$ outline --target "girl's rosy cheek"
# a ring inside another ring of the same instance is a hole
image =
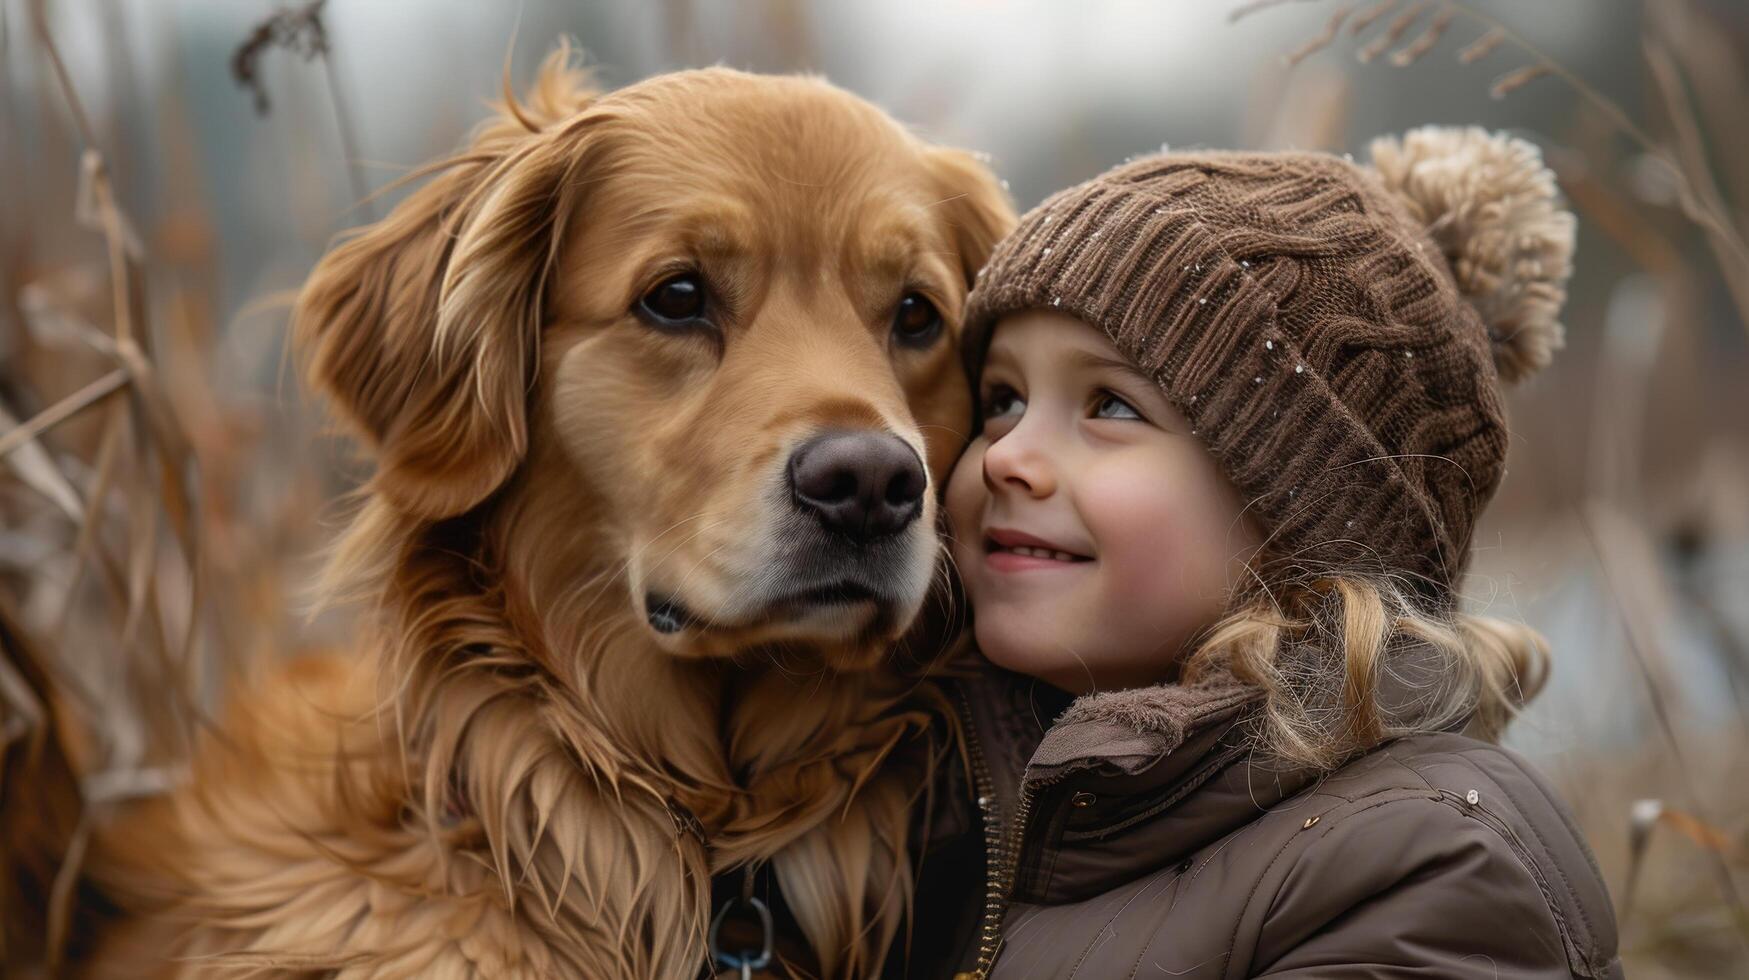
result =
[[[1180,577],[1176,571],[1194,537],[1183,513],[1174,505],[1173,481],[1155,466],[1114,463],[1089,469],[1083,476],[1081,515],[1093,537],[1106,583],[1120,601],[1158,600],[1163,590],[1175,587]]]
[[[1190,590],[1202,595],[1218,595],[1226,589],[1236,510],[1211,461],[1201,456],[1191,457],[1154,447],[1158,451],[1110,461],[1085,473],[1083,516],[1094,536],[1116,597],[1124,601],[1155,600]]]

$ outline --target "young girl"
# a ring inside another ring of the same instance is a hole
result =
[[[1518,705],[1539,686],[1545,649],[1529,628],[1459,612],[1457,594],[1477,516],[1500,482],[1508,437],[1500,386],[1540,369],[1556,346],[1575,229],[1534,146],[1474,130],[1425,129],[1374,144],[1370,168],[1318,153],[1197,153],[1142,158],[1046,200],[996,252],[968,303],[967,350],[978,379],[982,427],[952,476],[946,497],[978,649],[993,666],[963,683],[969,768],[984,829],[987,902],[963,915],[958,969],[976,977],[1620,976],[1612,908],[1593,860],[1563,804],[1523,759],[1493,744]],[[1040,684],[1075,697],[1041,736]],[[947,891],[931,893],[926,868],[918,922],[946,922]]]

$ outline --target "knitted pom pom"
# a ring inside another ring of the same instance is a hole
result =
[[[1380,137],[1370,145],[1372,164],[1387,186],[1425,226],[1448,259],[1458,286],[1490,330],[1496,366],[1505,382],[1519,381],[1544,367],[1564,341],[1560,318],[1575,245],[1575,217],[1561,206],[1553,173],[1544,165],[1538,147],[1526,141],[1473,128],[1427,126],[1396,137]]]

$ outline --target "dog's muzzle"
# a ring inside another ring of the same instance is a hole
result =
[[[661,636],[788,624],[799,638],[817,631],[821,639],[849,630],[884,630],[914,609],[928,583],[933,560],[933,535],[918,523],[925,511],[930,478],[916,450],[889,431],[865,430],[828,430],[810,437],[791,452],[778,479],[770,487],[773,524],[768,530],[759,560],[728,585],[737,602],[729,608],[691,607],[673,586],[655,585],[643,594],[643,613],[651,629]]]

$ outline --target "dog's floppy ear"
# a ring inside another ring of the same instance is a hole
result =
[[[930,160],[943,199],[940,208],[959,256],[967,287],[971,286],[998,241],[1015,226],[1017,217],[1004,187],[979,158],[971,153],[952,148],[935,148],[930,151]]]
[[[484,500],[513,472],[528,448],[527,402],[534,375],[545,284],[572,205],[572,176],[591,149],[589,103],[594,95],[584,74],[569,66],[568,48],[549,56],[525,105],[508,98],[498,117],[477,133],[467,151],[425,172],[438,174],[377,223],[358,230],[317,264],[299,296],[293,314],[293,334],[312,386],[328,395],[357,435],[376,452],[378,466],[370,488],[407,513],[434,520],[462,513]]]

